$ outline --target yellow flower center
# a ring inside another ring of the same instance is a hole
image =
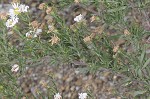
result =
[[[15,15],[18,15],[20,13],[19,8],[15,8],[14,11]]]
[[[13,21],[11,21],[13,20],[9,21],[9,24],[12,25]]]

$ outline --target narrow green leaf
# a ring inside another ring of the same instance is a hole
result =
[[[150,57],[145,63],[142,68],[143,69],[149,65],[150,65]]]
[[[136,96],[144,94],[146,91],[141,91],[143,90],[139,91],[136,91],[131,94],[135,97],[136,97]]]
[[[141,55],[140,59],[140,63],[141,65],[145,56],[145,50],[144,50]]]
[[[107,12],[115,12],[123,10],[127,8],[127,6],[123,6],[119,8],[115,8],[113,9],[107,10]]]

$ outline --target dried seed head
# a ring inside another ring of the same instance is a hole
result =
[[[88,36],[83,39],[85,43],[86,42],[91,42],[95,35],[93,32],[90,36]]]
[[[24,95],[21,99],[27,99]]]
[[[56,28],[52,25],[48,25],[48,30],[49,28],[48,33],[49,33],[54,31],[55,29]]]
[[[118,44],[117,47],[116,45],[113,49],[113,52],[117,52],[119,48]]]
[[[117,99],[121,99],[122,98],[118,96]]]
[[[51,40],[48,41],[51,42],[52,45],[56,44],[61,40],[57,37],[59,36],[53,35],[55,36],[52,36]]]
[[[96,17],[93,15],[90,19],[91,23],[92,22],[96,20]]]
[[[95,37],[95,33],[91,33],[90,37],[93,39]]]
[[[47,7],[46,12],[48,14],[50,14],[52,10],[52,7]]]
[[[8,14],[4,12],[5,13],[0,13],[0,19],[5,20],[7,19],[7,16]]]
[[[53,17],[49,15],[46,15],[44,19],[44,21],[45,19],[47,24],[51,24],[55,22],[52,21],[54,21]]]
[[[86,42],[90,42],[91,40],[90,36],[88,36],[83,39],[85,43]]]
[[[105,28],[105,25],[103,25],[101,26],[96,27],[94,30],[91,31],[98,34],[102,34]]]
[[[124,35],[130,35],[131,34],[126,28],[124,31]]]
[[[19,3],[21,1],[19,0],[12,0],[13,3]]]
[[[39,24],[38,21],[34,21],[32,22],[31,23],[32,27],[34,28],[38,28]]]
[[[39,28],[43,29],[45,25],[45,22],[43,22],[40,26]]]
[[[38,8],[41,10],[45,9],[46,5],[45,3],[41,3]]]
[[[54,20],[51,19],[47,20],[47,24],[51,24],[53,21]]]
[[[80,0],[74,0],[75,3],[80,3]]]

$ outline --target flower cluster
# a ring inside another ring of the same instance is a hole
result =
[[[6,26],[9,27],[13,27],[17,22],[18,24],[19,17],[18,19],[18,14],[22,13],[23,12],[27,12],[27,9],[30,7],[23,4],[16,3],[12,3],[12,7],[14,8],[10,9],[9,8],[9,13],[7,14],[11,17],[6,21]]]
[[[39,36],[37,35],[40,35],[42,31],[43,30],[38,28],[33,31],[30,31],[26,33],[26,37],[29,38],[35,38]]]
[[[79,93],[78,96],[79,94],[79,99],[87,99],[87,93]]]
[[[83,19],[83,15],[81,14],[80,14],[74,18],[74,21],[79,22]]]
[[[61,95],[59,94],[61,93],[58,93],[54,95],[54,99],[62,99]]]
[[[15,73],[18,72],[19,68],[19,65],[18,64],[14,64],[12,67],[11,71]]]
[[[77,98],[82,99],[87,99],[87,95],[88,97],[87,93],[79,93],[78,95],[79,97]],[[57,93],[54,95],[54,99],[62,99],[61,95],[59,94],[61,93]]]
[[[52,39],[48,41],[51,42],[52,45],[56,44],[61,40],[58,38],[59,37],[54,34],[55,35],[50,38]]]

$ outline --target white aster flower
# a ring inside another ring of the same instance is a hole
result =
[[[8,15],[12,17],[14,17],[18,15],[20,13],[15,12],[15,10],[13,9],[9,9],[9,11]]]
[[[19,8],[19,3],[13,3],[12,5],[13,7],[14,8],[9,10],[9,15],[12,16],[19,15],[17,14],[21,13],[20,6]]]
[[[19,3],[12,3],[12,5],[14,9],[18,9],[19,11]]]
[[[52,25],[48,25],[48,29],[51,29],[52,27]]]
[[[78,96],[79,94],[79,99],[86,99],[87,97],[87,93],[79,93]]]
[[[42,31],[42,29],[37,29],[35,33],[35,34],[39,35]]]
[[[22,12],[27,12],[27,9],[30,7],[22,4],[21,5],[18,3],[13,3],[12,5],[13,7],[14,8],[9,10],[9,15],[12,16],[16,16]]]
[[[18,15],[19,14],[22,12],[27,12],[27,9],[30,7],[22,4],[21,5],[18,3],[12,3],[12,7],[14,8],[10,9],[9,8],[9,13],[8,14],[10,17],[11,18],[6,21],[6,26],[9,27],[13,27],[18,21],[19,20]]]
[[[54,95],[54,99],[62,99],[61,95],[58,93]]]
[[[18,22],[19,18],[17,17],[12,17],[6,21],[6,26],[8,27],[12,27]]]
[[[19,69],[19,65],[18,64],[14,64],[12,67],[11,71],[13,72],[17,72]]]
[[[8,19],[6,23],[6,26],[9,27],[13,27],[15,25],[15,21],[14,23],[12,19]]]
[[[30,7],[23,4],[22,3],[19,7],[20,11],[23,12],[27,12],[27,9]]]
[[[26,33],[26,37],[28,38],[32,38],[32,32],[34,31],[30,31]]]
[[[34,36],[32,37],[35,38],[39,36],[37,35],[40,35],[42,31],[42,29],[37,29],[35,32]]]
[[[74,21],[79,22],[83,19],[83,15],[81,14],[79,15],[74,18]]]
[[[38,37],[38,35],[36,34],[34,34],[33,37],[34,38]]]
[[[11,18],[14,22],[18,23],[19,18],[16,16],[14,17],[10,17],[10,20]]]

